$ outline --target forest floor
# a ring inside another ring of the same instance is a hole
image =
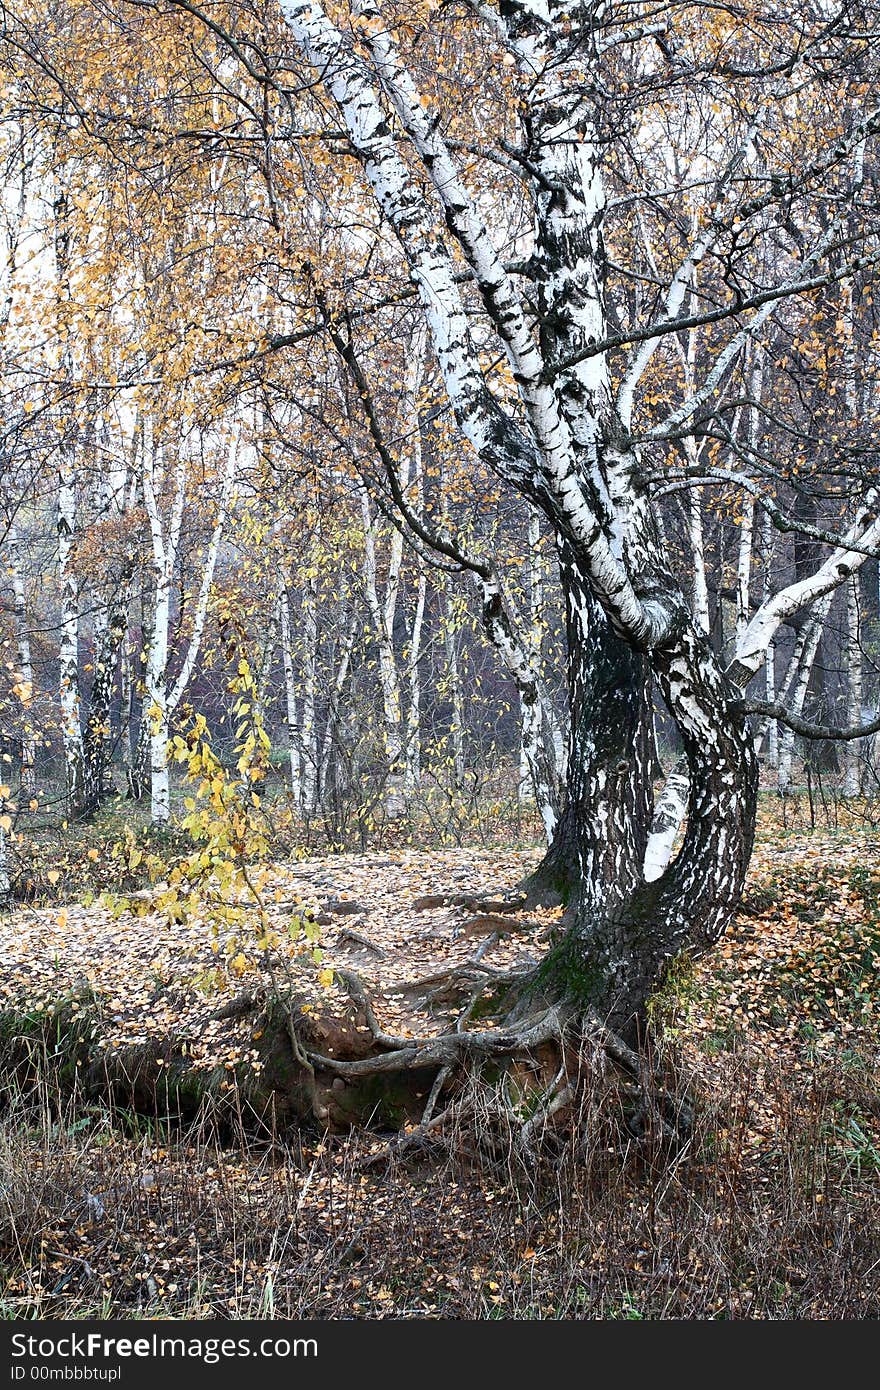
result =
[[[234,955],[198,920],[168,923],[144,897],[131,905],[56,901],[18,908],[0,921],[3,1006],[0,1023],[6,1070],[0,1131],[0,1307],[7,1317],[320,1317],[851,1318],[880,1316],[880,906],[880,833],[868,824],[828,830],[783,826],[773,805],[764,814],[743,910],[715,953],[695,966],[677,966],[652,1007],[658,1057],[696,1104],[695,1130],[679,1151],[634,1144],[621,1118],[586,1095],[580,1115],[539,1155],[522,1156],[500,1136],[482,1150],[466,1127],[409,1159],[387,1152],[387,1113],[377,1104],[372,1126],[345,1133],[286,1123],[282,1107],[252,1111],[264,1065],[265,1014],[251,1004],[270,982],[236,972]],[[538,852],[507,846],[313,857],[273,867],[264,896],[277,941],[276,965],[316,1027],[344,1010],[348,994],[318,971],[355,970],[371,991],[381,1027],[404,1036],[447,1028],[456,1014],[431,981],[445,969],[475,958],[496,969],[540,958],[555,928],[554,913],[479,913],[466,898],[514,889]],[[305,914],[320,928],[320,967],[286,925]],[[160,1105],[162,1068],[175,1077],[172,1105]],[[152,1114],[142,1084],[143,1058],[150,1059]]]

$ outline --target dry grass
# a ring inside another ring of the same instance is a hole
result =
[[[443,1151],[366,1166],[376,1137],[274,1139],[256,1146],[244,1127],[220,1140],[210,1114],[183,1133],[123,1112],[55,1096],[44,1085],[8,1092],[0,1135],[0,1233],[7,1317],[466,1318],[767,1318],[774,1319],[873,1318],[880,1315],[880,1156],[855,1118],[868,1093],[856,1068],[825,1069],[803,1082],[749,1054],[730,1054],[720,1068],[715,1094],[698,1104],[694,1133],[678,1152],[632,1141],[603,1088],[585,1089],[578,1121],[549,1136],[538,1159],[524,1159],[496,1123],[490,1145],[475,1146],[475,1134],[489,1135],[489,1124],[462,1124]],[[774,1107],[774,1140],[757,1146],[751,1140],[769,1095]]]

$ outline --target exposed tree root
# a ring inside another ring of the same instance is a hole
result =
[[[459,934],[481,934],[492,933],[497,936],[501,934],[523,934],[541,932],[547,929],[547,923],[534,919],[525,919],[507,916],[494,912],[485,911],[463,921],[457,928]]]
[[[526,894],[518,893],[493,898],[464,893],[458,893],[449,898],[450,905],[461,907],[472,913],[480,915],[507,915],[519,912],[527,905]]]
[[[368,950],[383,959],[388,953],[385,948],[379,945],[366,935],[350,927],[342,927],[338,933],[339,942],[351,942]]]
[[[516,988],[530,973],[529,968],[505,972],[496,970],[483,964],[479,958],[491,946],[491,939],[487,939],[473,958],[462,965],[405,983],[399,987],[399,992],[423,997],[428,1005],[453,1005],[465,995],[475,992],[477,996],[490,988],[497,997]]]
[[[495,897],[487,897],[465,892],[450,894],[428,894],[414,900],[411,907],[419,911],[451,906],[463,908],[473,913],[507,914],[516,913],[526,906],[526,896],[523,892]]]
[[[334,1055],[303,1045],[306,1062],[314,1078],[340,1078],[350,1087],[381,1077],[412,1078],[418,1094],[427,1093],[418,1122],[410,1124],[367,1160],[370,1165],[460,1142],[463,1127],[476,1117],[476,1090],[482,1095],[479,1127],[471,1124],[473,1143],[493,1145],[492,1131],[500,1128],[522,1155],[533,1153],[577,1111],[585,1084],[613,1089],[625,1111],[630,1141],[637,1145],[649,1140],[679,1145],[689,1132],[692,1116],[689,1104],[669,1090],[650,1062],[593,1015],[565,1001],[543,1004],[524,1016],[503,1018],[495,1027],[469,1027],[475,1004],[487,987],[502,979],[506,988],[522,980],[524,971],[507,977],[470,964],[465,973],[460,967],[456,984],[470,983],[471,996],[451,1029],[437,1035],[414,1037],[386,1033],[379,1025],[368,993],[360,977],[351,970],[336,970],[373,1042],[368,1054],[355,1057]]]

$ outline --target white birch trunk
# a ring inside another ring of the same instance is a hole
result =
[[[409,439],[409,447],[405,450],[401,481],[404,491],[411,494],[411,503],[419,515],[423,510],[423,461],[419,399],[427,352],[427,332],[422,321],[417,328],[410,346],[410,358],[401,413],[402,433]],[[418,565],[415,604],[410,631],[405,670],[408,699],[404,733],[404,754],[403,787],[410,791],[419,784],[421,776],[421,687],[419,667],[427,587],[427,578],[423,565]],[[399,574],[402,554],[403,536],[395,534],[401,546],[396,568]]]
[[[744,634],[750,617],[750,587],[755,507],[754,496],[750,493],[746,493],[743,503],[743,509],[740,528],[737,564],[736,603],[736,617],[735,622],[737,639]]]
[[[454,614],[453,583],[447,574],[444,579],[443,638],[451,702],[450,738],[452,754],[453,787],[460,791],[465,785],[464,716],[464,696],[460,672],[458,632]]]
[[[761,526],[762,585],[761,590],[761,606],[766,605],[770,595],[773,527],[769,515],[764,511]],[[778,769],[779,755],[779,728],[777,720],[764,718],[758,723],[755,739],[756,754],[760,752],[765,739],[767,743],[767,761],[772,770]],[[776,641],[771,638],[767,648],[763,672],[764,700],[769,704],[776,702]],[[741,640],[738,633],[737,641]]]
[[[699,631],[708,634],[710,625],[709,603],[702,508],[702,488],[693,484],[688,493],[687,519],[693,570],[691,603],[694,621]],[[698,341],[698,330],[692,329],[688,332],[686,347],[678,346],[684,373],[684,388],[687,395],[691,394],[695,387]],[[688,468],[696,474],[700,459],[700,451],[695,439],[689,435],[682,442]],[[696,292],[698,273],[698,262],[690,266],[691,286],[687,301],[690,313],[694,312],[697,303]],[[647,360],[652,353],[652,348],[647,344],[640,355]],[[637,358],[632,369],[643,370],[636,366]]]
[[[484,629],[511,675],[519,693],[521,717],[521,749],[532,785],[536,805],[544,827],[547,843],[551,842],[558,821],[561,798],[557,747],[551,736],[547,713],[552,707],[541,678],[538,656],[534,643],[520,638],[514,629],[500,585],[494,575],[474,574],[474,578],[481,596]]]
[[[284,674],[286,719],[289,749],[289,778],[291,799],[296,810],[301,812],[303,805],[302,761],[300,747],[301,730],[299,726],[293,658],[290,606],[287,588],[284,584],[280,590],[279,607],[280,639]]]
[[[10,525],[8,535],[9,564],[13,591],[14,620],[19,681],[21,692],[22,715],[21,764],[20,782],[22,792],[30,798],[36,792],[36,737],[30,710],[34,692],[34,680],[24,575],[23,571],[21,540],[17,525],[14,521]]]
[[[418,571],[416,599],[410,636],[408,659],[408,703],[406,723],[404,784],[409,791],[415,789],[421,781],[421,686],[419,665],[426,599],[427,579],[424,569],[420,566]]]
[[[540,520],[536,511],[529,513],[527,541],[527,572],[528,618],[525,642],[529,654],[536,663],[540,660],[540,622],[543,609],[543,574],[539,549],[540,537]],[[519,695],[520,719],[520,740],[518,798],[520,802],[527,801],[534,790],[528,749],[534,738],[531,728],[531,713],[521,689]]]
[[[175,488],[168,535],[164,531],[156,487],[160,479],[160,454],[152,439],[152,431],[146,428],[142,456],[142,477],[144,498],[151,534],[154,583],[150,629],[145,675],[145,708],[143,717],[147,727],[150,786],[150,819],[153,824],[162,825],[170,820],[170,793],[167,751],[169,728],[167,677],[170,619],[171,581],[181,526],[185,496],[185,473],[181,460],[177,461]]]
[[[309,575],[305,583],[302,608],[304,649],[302,707],[300,734],[302,755],[301,768],[302,807],[306,814],[313,814],[316,809],[319,771],[316,717],[317,650],[318,644],[317,605],[317,579]]]
[[[169,715],[175,711],[190,680],[201,646],[210,595],[229,508],[235,484],[238,450],[238,428],[236,425],[227,452],[220,493],[207,550],[203,563],[200,587],[183,663],[168,698]],[[178,544],[175,539],[175,553]]]
[[[738,642],[745,633],[751,615],[750,594],[755,514],[755,497],[751,491],[745,491],[738,552],[736,596],[736,637]],[[748,420],[748,444],[751,451],[756,451],[760,442],[761,426],[760,402],[762,393],[764,357],[759,350],[750,373],[750,392],[752,399]]]
[[[702,513],[702,488],[694,486],[689,491],[688,521],[693,567],[692,608],[695,624],[701,632],[708,633],[710,624],[709,602],[705,560],[705,552]],[[697,450],[693,440],[689,438],[686,442],[689,459],[691,454],[695,464],[697,459]]]
[[[7,833],[0,823],[0,909],[8,907],[11,893]],[[5,812],[5,803],[0,799],[0,812]]]
[[[802,714],[813,666],[831,601],[830,593],[820,599],[801,633],[790,667],[789,676],[781,694],[791,712],[798,716]],[[784,726],[779,737],[779,760],[777,774],[777,785],[780,795],[785,795],[790,788],[795,734],[791,728]]]
[[[59,691],[61,730],[65,769],[66,803],[68,814],[75,817],[82,808],[84,785],[84,756],[79,689],[79,583],[75,568],[75,537],[77,522],[76,433],[76,409],[71,397],[75,376],[71,327],[65,316],[70,299],[70,232],[68,198],[62,173],[54,189],[54,246],[58,295],[58,331],[61,347],[59,364],[63,395],[59,411],[57,526],[58,567],[60,592]]]
[[[379,514],[371,515],[369,493],[365,486],[360,489],[364,534],[364,558],[363,575],[366,600],[378,646],[379,673],[383,715],[383,741],[389,770],[393,778],[399,770],[405,743],[402,709],[401,680],[394,644],[394,631],[400,585],[403,550],[403,535],[398,527],[391,528],[388,544],[387,576],[383,595],[380,600],[377,579],[377,545],[382,533]],[[411,344],[399,415],[399,434],[409,443],[404,452],[400,474],[401,489],[406,495],[412,486],[416,492],[416,507],[421,503],[422,462],[418,398],[424,364],[426,333],[421,326]]]
[[[390,771],[394,773],[399,765],[403,749],[400,683],[393,641],[393,627],[396,610],[402,552],[402,535],[394,528],[389,542],[388,573],[384,597],[380,602],[377,583],[376,541],[380,531],[379,518],[371,515],[368,492],[363,487],[360,494],[364,541],[363,579],[365,595],[378,649],[378,665],[383,718],[383,744]]]
[[[852,574],[848,580],[846,612],[847,704],[848,723],[853,726],[861,722],[864,695],[858,575]],[[845,327],[844,340],[845,399],[850,425],[857,426],[859,416],[859,405],[853,293],[853,280],[847,277],[841,282],[842,316]],[[851,740],[845,744],[844,796],[849,798],[858,796],[861,789],[862,757],[863,745],[861,740]]]
[[[200,587],[184,658],[175,682],[170,686],[168,666],[170,636],[172,583],[179,547],[186,496],[187,472],[182,450],[176,458],[170,515],[166,524],[161,512],[157,490],[160,454],[153,446],[147,430],[143,450],[142,484],[152,543],[154,584],[153,609],[145,678],[147,701],[146,717],[149,722],[150,810],[152,824],[163,825],[170,820],[170,791],[168,753],[170,721],[189,683],[201,644],[209,598],[235,477],[238,440],[236,431],[228,449],[218,505],[202,569]]]
[[[764,699],[769,704],[773,704],[776,700],[775,677],[775,664],[776,646],[775,642],[771,642],[768,647],[765,664],[764,679]],[[771,768],[777,769],[779,762],[779,728],[777,719],[770,719],[767,724],[767,759]]]
[[[158,576],[154,597],[152,635],[148,651],[146,675],[146,691],[149,703],[145,715],[149,724],[150,820],[157,825],[167,823],[170,818],[170,795],[167,747],[169,739],[169,717],[166,676],[168,654],[170,611],[170,580],[163,574]]]
[[[643,873],[646,882],[653,882],[660,878],[670,862],[676,837],[687,813],[689,790],[689,778],[686,766],[677,766],[668,776],[656,804],[651,831],[646,847]]]
[[[859,587],[858,576],[853,574],[848,581],[846,612],[847,616],[846,643],[848,685],[847,696],[847,723],[851,726],[858,725],[862,719],[863,693],[863,670],[860,623]],[[861,789],[862,740],[853,739],[845,743],[844,797],[857,797]]]
[[[321,743],[320,762],[319,794],[323,796],[325,788],[323,778],[329,768],[334,737],[340,720],[341,696],[348,678],[358,627],[353,615],[346,622],[344,614],[340,626],[343,633],[341,651],[338,657],[333,683],[329,695],[328,715]]]
[[[134,682],[132,678],[132,665],[134,655],[130,648],[129,636],[127,633],[123,645],[120,673],[120,729],[121,759],[123,774],[128,795],[132,795],[134,788],[132,749],[132,732],[134,693]]]
[[[73,442],[65,437],[60,446],[57,511],[58,564],[60,591],[59,693],[66,787],[66,803],[69,816],[78,814],[83,796],[84,761],[79,684],[79,584],[75,570],[76,484]]]

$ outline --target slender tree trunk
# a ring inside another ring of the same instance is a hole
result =
[[[812,614],[799,632],[789,666],[789,670],[780,695],[795,715],[800,715],[803,710],[815,661],[831,599],[829,595],[818,601]],[[784,727],[779,739],[779,756],[777,774],[777,787],[780,795],[785,795],[790,788],[795,735],[791,727]]]
[[[146,666],[148,651],[143,644],[149,641],[148,635],[149,629],[145,595],[142,591],[140,634],[131,657],[131,674],[130,697],[132,708],[137,694],[139,702],[139,715],[136,728],[132,726],[133,744],[132,771],[129,788],[131,799],[140,801],[146,794],[149,787],[149,721],[146,716],[147,702]]]
[[[427,578],[424,570],[420,565],[418,572],[416,595],[407,661],[408,699],[406,722],[404,786],[409,790],[415,789],[421,781],[421,689],[420,666],[422,635],[426,600]]]
[[[464,718],[464,696],[460,668],[458,630],[456,624],[452,581],[448,574],[444,579],[443,638],[446,658],[447,678],[451,699],[450,735],[452,750],[453,785],[456,790],[461,790],[465,783]]]
[[[270,700],[269,696],[276,651],[279,640],[280,612],[280,594],[277,592],[270,604],[261,641],[254,682],[254,707],[265,725]]]
[[[60,408],[58,458],[57,534],[60,597],[59,686],[62,742],[64,755],[67,814],[73,818],[82,814],[85,799],[84,763],[79,684],[79,582],[75,566],[75,537],[77,521],[76,460],[77,429],[76,412],[72,397],[75,376],[71,330],[68,315],[70,300],[70,239],[69,208],[66,187],[60,174],[54,202],[54,244],[58,286],[58,329],[62,346],[60,372],[65,395]]]
[[[170,577],[160,573],[157,577],[154,599],[153,630],[148,653],[146,676],[146,706],[143,716],[148,732],[150,787],[150,818],[153,825],[164,825],[170,820],[170,792],[167,748],[169,739],[169,716],[167,678],[168,644],[170,620]]]
[[[324,775],[331,765],[331,758],[334,745],[338,748],[344,746],[344,710],[342,696],[351,666],[351,659],[358,631],[358,626],[354,614],[348,615],[343,609],[338,626],[342,633],[340,648],[337,652],[336,670],[329,694],[326,722],[321,743],[319,766],[321,775],[319,779],[319,792],[323,800],[325,790]],[[345,789],[337,783],[334,790],[340,796]]]
[[[765,665],[764,678],[764,697],[766,702],[772,704],[776,700],[775,679],[775,666],[776,644],[772,642],[768,649]],[[767,721],[767,756],[769,764],[772,769],[778,769],[779,761],[779,730],[777,720],[773,719]]]
[[[402,556],[402,536],[396,528],[391,532],[388,548],[388,568],[384,596],[381,602],[378,592],[376,542],[380,534],[379,518],[371,516],[368,492],[362,488],[361,500],[364,540],[364,559],[363,568],[364,590],[378,649],[378,667],[383,717],[382,729],[385,753],[389,770],[393,773],[398,769],[403,750],[402,718],[400,684],[394,644],[394,626]]]
[[[545,607],[545,575],[539,548],[541,529],[539,516],[533,512],[529,520],[528,536],[529,556],[527,585],[528,609],[526,618],[518,624],[521,633],[516,644],[523,650],[520,662],[512,662],[507,654],[502,654],[518,686],[520,715],[520,777],[518,790],[520,801],[526,798],[530,786],[549,839],[552,835],[563,798],[567,744],[551,695],[542,676],[542,635]],[[528,692],[524,687],[519,675],[522,670],[528,671]]]
[[[764,512],[761,525],[761,543],[762,571],[761,604],[766,604],[770,596],[770,582],[773,548],[772,542],[773,532],[772,523],[768,514]],[[765,737],[767,742],[767,761],[772,770],[778,770],[779,760],[779,726],[775,719],[763,719],[758,725],[756,733],[756,751],[760,753]],[[771,639],[767,646],[763,673],[764,699],[768,704],[773,704],[777,698],[776,683],[776,643]]]
[[[302,762],[300,746],[301,733],[298,718],[293,656],[289,597],[286,585],[282,585],[279,601],[280,636],[285,684],[285,703],[289,753],[289,775],[291,799],[296,810],[301,812],[303,805]]]
[[[0,823],[0,909],[4,909],[9,905],[11,894],[11,883],[9,869],[7,832]],[[0,812],[4,809],[2,800],[0,802]]]
[[[755,499],[752,492],[745,490],[740,530],[737,569],[736,598],[736,634],[738,639],[744,634],[751,615],[750,593],[755,519]],[[760,351],[753,360],[749,377],[752,402],[748,418],[748,446],[754,456],[759,446],[761,435],[761,418],[760,405],[763,381],[763,355]]]
[[[64,756],[67,811],[72,818],[82,815],[86,805],[85,770],[79,684],[79,585],[75,568],[76,490],[72,442],[68,437],[62,443],[60,450],[57,515],[58,562],[61,597],[59,658],[59,686],[62,740]]]
[[[132,669],[134,657],[127,634],[123,644],[120,678],[120,735],[122,768],[128,797],[134,800],[133,753],[132,745],[134,710],[134,681]]]
[[[539,549],[540,535],[540,517],[536,511],[531,511],[528,520],[527,547],[527,620],[524,641],[530,658],[536,665],[540,660],[540,623],[543,606],[543,579]],[[521,689],[519,695],[520,723],[520,745],[518,799],[522,802],[527,800],[534,791],[529,754],[529,749],[534,743],[534,735],[531,729],[532,719],[529,704]]]
[[[708,633],[710,629],[709,595],[705,554],[705,542],[702,507],[702,487],[693,486],[688,489],[688,527],[693,569],[691,604],[694,621],[700,631]],[[692,328],[687,334],[686,347],[678,346],[684,371],[684,390],[689,394],[694,390],[700,333]],[[693,436],[686,436],[682,445],[688,467],[696,473],[700,460],[700,448]],[[692,269],[692,280],[688,303],[691,314],[698,311],[697,287],[698,279],[698,265]]]
[[[688,519],[693,567],[692,610],[695,622],[701,631],[708,633],[710,628],[709,596],[706,569],[704,536],[702,514],[702,488],[692,486],[689,490],[688,503]],[[693,447],[689,451],[689,464],[692,456],[695,467],[697,459],[697,450],[692,439],[686,442]]]
[[[848,686],[847,691],[847,722],[851,725],[857,725],[862,721],[863,693],[863,670],[860,623],[859,574],[852,574],[847,582],[847,618],[846,641]],[[862,756],[861,741],[853,739],[845,745],[844,796],[849,797],[859,796],[861,788]]]
[[[9,562],[13,591],[14,620],[19,677],[21,689],[22,725],[20,785],[23,794],[31,798],[36,790],[36,736],[30,711],[34,690],[34,679],[23,567],[21,561],[21,540],[15,521],[10,524],[8,535]]]
[[[190,681],[200,649],[215,569],[235,480],[238,439],[237,425],[227,452],[215,517],[203,563],[199,588],[182,664],[173,684],[169,680],[168,666],[170,639],[172,581],[178,554],[186,495],[187,472],[184,460],[179,451],[175,463],[172,502],[167,522],[162,518],[157,493],[157,455],[146,438],[144,445],[142,481],[146,508],[151,531],[155,584],[152,622],[146,669],[147,717],[149,723],[151,822],[162,825],[170,819],[168,748],[171,719]]]
[[[420,661],[427,588],[427,576],[424,566],[420,564],[417,571],[416,593],[406,665],[406,678],[408,686],[408,702],[405,726],[403,787],[408,791],[417,788],[421,778],[421,694]],[[407,379],[403,417],[404,428],[409,434],[411,443],[406,455],[404,486],[412,491],[412,504],[419,515],[422,511],[424,496],[424,477],[419,398],[426,354],[427,332],[421,324],[412,346],[412,360]]]
[[[110,744],[110,721],[117,671],[128,628],[128,607],[130,599],[130,577],[115,594],[108,609],[102,609],[103,622],[96,622],[94,637],[94,671],[88,706],[84,739],[85,774],[89,811],[94,812],[113,786],[108,780]]]
[[[477,583],[481,594],[483,626],[514,680],[519,694],[521,717],[521,752],[527,767],[538,811],[541,817],[548,843],[552,841],[559,817],[560,789],[555,747],[550,734],[549,723],[545,713],[549,699],[543,691],[534,644],[527,635],[521,640],[515,633],[503,600],[499,583],[493,578],[477,577]]]
[[[751,615],[750,590],[755,507],[754,498],[751,493],[747,493],[743,501],[743,510],[741,519],[737,563],[736,604],[736,633],[738,638],[744,633]]]
[[[150,725],[146,715],[146,702],[142,701],[140,719],[135,740],[130,789],[131,799],[139,801],[145,797],[149,788],[150,750]]]
[[[167,749],[169,736],[168,663],[171,607],[171,585],[182,523],[185,495],[185,472],[181,458],[176,458],[173,494],[170,518],[166,529],[160,510],[158,491],[162,453],[160,446],[154,443],[152,429],[146,427],[142,446],[142,486],[151,535],[154,580],[145,673],[145,691],[140,740],[146,743],[149,771],[151,824],[164,825],[170,820],[170,794]]]
[[[302,805],[306,814],[314,814],[316,807],[319,781],[318,738],[316,720],[317,651],[318,645],[317,600],[317,580],[313,577],[306,577],[302,603],[304,656],[303,660],[302,709],[300,726],[302,766]]]

